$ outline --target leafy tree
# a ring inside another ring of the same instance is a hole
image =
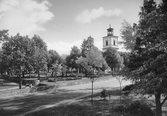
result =
[[[101,68],[105,67],[107,70],[108,66],[103,57],[101,51],[99,51],[97,47],[94,47],[89,50],[87,52],[85,57],[82,56],[78,58],[79,59],[75,62],[80,65],[86,69],[86,70],[90,68],[87,67],[92,66],[94,68]]]
[[[111,47],[109,48],[105,51],[103,55],[104,55],[104,57],[109,67],[112,69],[113,75],[115,75],[115,77],[118,81],[120,85],[120,102],[121,100],[121,94],[122,86],[121,86],[123,79],[124,81],[124,76],[121,75],[120,70],[121,72],[124,66],[124,57],[119,54],[116,49],[115,49]]]
[[[32,37],[32,40],[34,44],[35,52],[33,56],[32,57],[32,61],[31,61],[33,64],[34,69],[38,74],[38,78],[40,81],[40,71],[46,71],[47,69],[47,58],[48,60],[47,48],[46,44],[39,36],[35,35]]]
[[[83,46],[82,46],[82,50],[83,56],[79,57],[77,61],[76,59],[76,62],[77,64],[82,66],[86,71],[86,72],[91,80],[92,84],[92,95],[91,100],[92,98],[92,105],[93,103],[93,84],[94,82],[97,78],[94,77],[98,76],[98,72],[100,71],[100,68],[104,68],[102,67],[108,68],[108,66],[104,59],[102,54],[100,50],[98,50],[98,48],[94,46],[93,41],[94,41],[92,37],[90,37],[86,40],[84,40],[82,45],[85,45]]]
[[[47,63],[48,71],[49,73],[49,70],[52,66],[54,64],[58,61],[59,63],[61,58],[60,56],[57,52],[53,50],[49,50],[48,53],[48,59]]]
[[[130,78],[133,80],[137,80],[136,87],[140,92],[145,93],[150,93],[154,94],[155,98],[156,108],[156,115],[158,116],[162,116],[162,110],[161,108],[164,103],[167,99],[167,83],[166,85],[167,80],[166,76],[167,76],[167,64],[166,60],[167,56],[167,45],[166,41],[167,35],[167,23],[166,25],[167,17],[167,12],[166,8],[167,4],[166,0],[163,0],[161,4],[157,7],[156,8],[156,3],[152,0],[147,1],[145,0],[142,7],[140,14],[139,12],[140,18],[137,31],[135,50],[134,48],[134,50],[130,56],[130,62],[128,66],[129,67],[131,72],[132,72]],[[162,94],[165,98],[161,101]]]
[[[74,69],[74,68],[76,69],[80,68],[78,66],[78,64],[76,64],[76,62],[77,58],[81,56],[80,50],[77,48],[79,47],[73,46],[71,49],[70,55],[66,57],[66,63],[69,68]]]
[[[58,64],[58,60],[56,63],[52,65],[53,73],[54,79],[56,83],[57,81],[57,75],[61,73],[62,68],[61,64]]]
[[[20,36],[18,33],[16,36],[12,37],[7,41],[3,43],[2,48],[2,59],[4,63],[5,66],[9,68],[7,68],[8,73],[10,71],[19,72],[20,82],[19,86],[21,90],[21,84],[22,82],[21,75],[22,72],[24,77],[24,71],[27,67],[31,65],[29,61],[30,61],[32,54],[31,47],[31,43],[30,39],[26,36],[27,37]]]
[[[8,30],[1,30],[0,33],[0,43],[8,39],[9,38],[8,35]]]
[[[86,56],[87,51],[92,48],[94,47],[94,40],[90,35],[86,40],[85,38],[81,46],[81,50],[82,56]]]
[[[103,54],[104,57],[108,65],[111,69],[113,72],[117,70],[115,69],[117,69],[122,66],[120,65],[123,65],[122,62],[123,59],[122,58],[117,51],[117,50],[111,47],[109,47]]]
[[[125,19],[123,23],[122,22],[121,32],[121,36],[123,40],[123,41],[119,43],[122,44],[123,44],[127,50],[131,50],[130,51],[134,49],[136,39],[135,38],[136,24],[134,23],[132,27],[130,23],[128,23]]]
[[[123,59],[123,64],[126,68],[129,63],[130,52],[118,52],[119,54]]]

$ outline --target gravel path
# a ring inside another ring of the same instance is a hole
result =
[[[98,81],[96,82],[95,80],[94,85],[94,89],[95,91],[105,89],[103,88],[108,89],[109,89],[113,88],[118,87],[120,86],[118,80],[114,79],[116,78],[110,78],[112,79]],[[59,89],[69,90],[73,91],[77,92],[75,91],[86,92],[91,91],[92,86],[91,82],[89,83],[87,83],[78,85],[68,86],[60,87]],[[129,81],[122,81],[122,86],[124,86],[132,83]]]

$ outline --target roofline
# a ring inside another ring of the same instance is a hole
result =
[[[114,37],[118,38],[118,36],[113,36],[115,35],[111,36],[105,36],[101,38],[110,37]]]

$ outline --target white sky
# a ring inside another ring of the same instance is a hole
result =
[[[94,38],[95,44],[101,51],[102,47],[102,37],[107,35],[107,31],[105,30],[109,27],[109,23],[114,29],[114,35],[119,36],[120,41],[120,35],[121,23],[125,20],[132,24],[137,23],[138,19],[138,14],[140,10],[140,6],[141,6],[144,0],[0,0],[0,30],[4,29],[8,29],[10,35],[15,35],[19,33],[24,36],[28,34],[31,38],[35,34],[39,35],[43,40],[47,43],[48,49],[52,49],[56,50],[60,54],[70,54],[71,48],[75,45],[80,48],[83,39],[87,39],[87,37],[91,35]],[[158,3],[162,0],[154,0]]]

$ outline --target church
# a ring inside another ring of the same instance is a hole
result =
[[[106,51],[107,48],[112,47],[116,49],[117,51],[118,49],[118,36],[115,36],[113,32],[113,30],[115,29],[111,28],[111,24],[107,30],[107,36],[104,36],[103,39],[103,51]]]

